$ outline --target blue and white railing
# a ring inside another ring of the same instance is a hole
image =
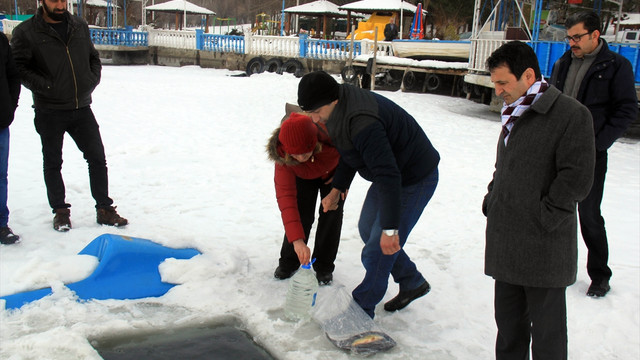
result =
[[[134,31],[131,29],[113,29],[91,28],[90,33],[91,39],[94,45],[110,45],[115,46],[138,47],[148,47],[148,35],[146,32]]]
[[[231,35],[222,35],[206,34],[201,30],[196,30],[196,49],[205,51],[234,53],[243,54],[245,53],[245,42],[243,36]]]
[[[348,59],[350,51],[351,43],[347,41],[325,40],[309,39],[305,36],[300,37],[300,56],[317,59],[330,60],[344,60]],[[360,42],[353,42],[353,53],[355,57],[362,54],[362,46]]]
[[[374,41],[364,40],[354,41],[351,53],[351,42],[347,40],[325,40],[310,38],[306,35],[286,37],[280,36],[262,36],[249,34],[242,36],[209,34],[199,29],[194,31],[185,30],[183,31],[150,29],[146,31],[135,30],[131,28],[121,29],[90,27],[90,35],[93,43],[100,47],[109,47],[114,46],[130,48],[135,48],[153,46],[205,51],[265,56],[277,56],[285,58],[303,58],[344,61],[362,55],[371,55],[375,52],[379,55],[394,55],[390,42],[379,42],[374,50]],[[2,28],[5,34],[10,34],[20,21],[4,20],[2,22]]]

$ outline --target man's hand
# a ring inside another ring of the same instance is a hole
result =
[[[340,192],[337,188],[332,188],[330,192],[327,196],[322,199],[321,204],[322,202],[323,212],[325,213],[331,210],[336,210],[338,207],[338,205],[340,197]]]
[[[348,190],[344,193],[340,192],[340,190],[333,188],[330,192],[326,197],[322,199],[323,212],[327,212],[331,210],[335,210],[338,208],[338,204],[340,199],[345,200],[347,195]]]
[[[401,249],[399,242],[399,235],[388,236],[383,232],[380,239],[380,245],[383,255],[393,255]]]
[[[310,262],[310,257],[311,253],[310,249],[305,243],[303,239],[299,239],[293,242],[294,250],[296,253],[298,257],[299,261],[301,265],[304,265]]]

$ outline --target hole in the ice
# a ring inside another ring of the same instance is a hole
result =
[[[195,325],[188,327],[177,327],[168,329],[152,330],[137,333],[133,332],[90,340],[92,345],[104,360],[177,359],[184,359],[197,360],[202,359],[235,360],[251,359],[260,360],[272,360],[276,359],[254,341],[252,337],[246,330],[242,330],[238,320]]]

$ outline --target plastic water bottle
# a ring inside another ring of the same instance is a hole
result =
[[[284,311],[287,318],[294,321],[307,320],[311,318],[311,310],[315,303],[318,287],[318,282],[315,276],[314,272],[311,268],[312,262],[303,266],[291,277],[289,284]]]

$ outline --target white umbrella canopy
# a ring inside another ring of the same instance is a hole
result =
[[[318,0],[313,2],[288,8],[283,11],[288,14],[290,19],[287,23],[286,27],[286,32],[289,34],[292,14],[318,18],[318,26],[322,26],[322,35],[326,34],[327,30],[327,23],[330,18],[350,18],[348,11],[339,9],[339,6],[327,0]],[[351,17],[362,17],[362,14],[351,14]],[[320,20],[322,20],[322,24],[320,24]]]
[[[87,6],[102,7],[103,7],[107,8],[109,5],[109,3],[105,0],[87,0],[86,3]],[[111,7],[116,8],[120,8],[120,7],[116,5],[114,1],[111,2]]]
[[[323,14],[347,16],[347,11],[339,9],[338,5],[326,0],[319,0],[309,3],[288,8],[283,11],[288,13],[307,14],[314,14],[318,15]]]
[[[340,10],[357,11],[365,13],[370,13],[374,11],[407,11],[412,13],[416,12],[417,7],[405,1],[399,0],[363,0],[343,5],[339,7]]]
[[[176,14],[176,30],[181,29],[181,26],[186,28],[186,15],[206,15],[207,19],[207,23],[206,28],[208,29],[210,15],[216,15],[216,13],[208,9],[196,5],[185,0],[172,0],[167,2],[145,7],[145,15],[147,10],[148,11],[167,12]],[[180,23],[179,18],[182,17],[182,24]]]
[[[215,15],[217,14],[210,10],[196,5],[185,0],[172,0],[167,2],[153,5],[151,6],[147,6],[145,10],[152,11],[177,12],[185,12],[188,14]]]

